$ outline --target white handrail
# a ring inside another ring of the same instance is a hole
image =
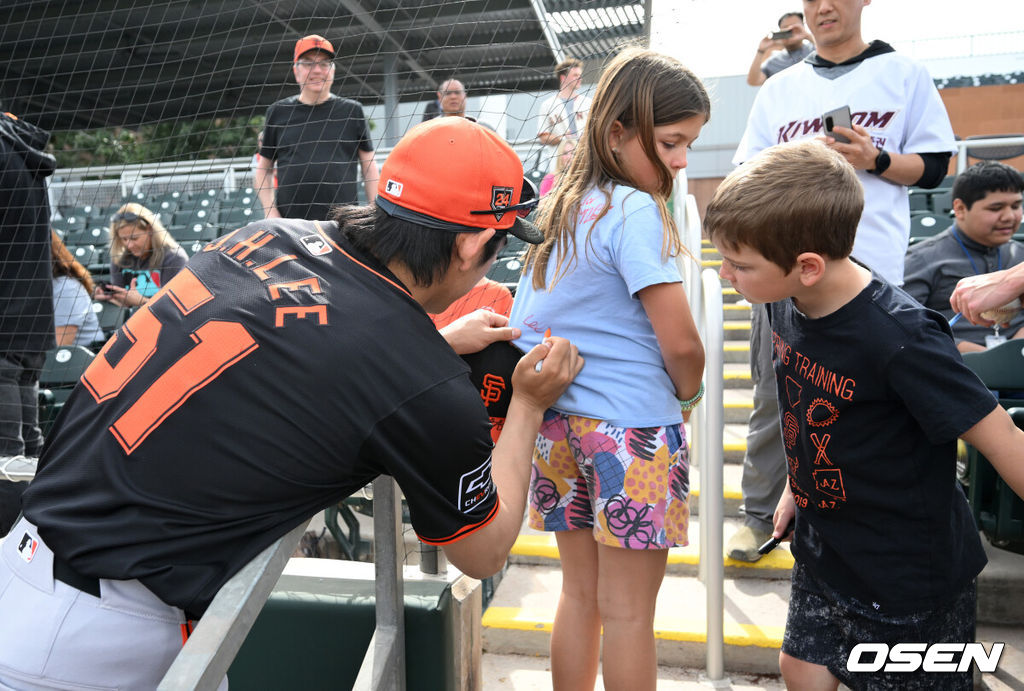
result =
[[[1024,135],[1020,136],[1006,137],[996,137],[972,139],[965,139],[957,140],[956,144],[958,149],[957,158],[957,174],[962,173],[968,166],[966,148],[974,149],[979,148],[1020,144],[1024,144]]]
[[[709,680],[716,681],[724,678],[724,575],[723,548],[723,387],[724,337],[722,289],[718,274],[712,269],[705,269],[702,274],[705,328],[705,396],[701,404],[700,451],[699,463],[701,471],[700,522],[702,527],[701,562],[706,592],[706,674]]]

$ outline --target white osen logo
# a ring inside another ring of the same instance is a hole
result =
[[[914,672],[920,669],[926,672],[964,672],[969,670],[972,660],[981,672],[995,672],[1005,643],[997,642],[992,644],[991,651],[987,653],[982,643],[937,643],[930,645],[923,643],[901,643],[891,647],[884,643],[860,643],[853,648],[848,659],[847,670],[851,672]]]

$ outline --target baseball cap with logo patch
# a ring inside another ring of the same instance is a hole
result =
[[[524,218],[536,206],[537,196],[532,184],[524,178],[522,163],[511,147],[493,131],[463,117],[443,117],[421,123],[410,130],[393,149],[381,168],[376,204],[388,215],[435,229],[457,232],[475,232],[490,228],[507,232],[531,244],[539,244],[545,239],[540,229]]]
[[[336,55],[333,45],[322,36],[313,34],[305,37],[301,39],[296,43],[294,51],[294,60],[296,61],[305,53],[312,50],[320,50],[330,54],[332,58]]]

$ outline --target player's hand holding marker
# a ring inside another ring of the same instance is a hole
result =
[[[584,364],[584,358],[579,355],[578,348],[566,339],[550,336],[550,328],[545,334],[544,340],[522,357],[512,376],[513,389],[517,396],[522,395],[526,401],[541,409],[545,410],[555,403],[582,368]]]
[[[543,358],[539,361],[538,361],[535,367],[535,371],[539,372],[542,371],[543,365]],[[545,339],[549,339],[551,336],[551,330],[549,327],[545,332],[544,337]],[[546,344],[546,340],[541,342]]]

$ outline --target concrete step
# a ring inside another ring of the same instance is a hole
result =
[[[727,342],[732,341],[745,341],[749,343],[750,333],[750,321],[728,321],[723,323],[724,340]]]
[[[741,562],[722,556],[726,578],[784,580],[788,583],[793,562],[787,542],[755,563]],[[557,567],[559,563],[559,554],[554,534],[536,531],[524,524],[510,555],[510,564]],[[696,576],[699,568],[700,550],[700,530],[699,517],[691,516],[688,533],[689,541],[688,546],[669,549],[667,573],[678,576]],[[723,545],[727,544],[732,535],[743,523],[738,517],[727,517],[723,523]]]
[[[738,389],[723,389],[723,395],[724,423],[747,425],[753,406],[753,394],[752,389],[748,388]]]
[[[751,304],[745,301],[729,303],[723,303],[723,317],[725,321],[742,320],[749,322],[751,315]]]
[[[723,480],[723,514],[727,517],[739,517],[739,507],[742,502],[741,481],[743,468],[741,464],[723,464],[722,468]],[[696,466],[691,466],[689,475],[690,481],[690,506],[691,516],[699,516],[699,499],[701,495],[701,475],[700,468]]]
[[[559,570],[554,566],[513,563],[503,578],[483,619],[483,646],[486,653],[533,655],[548,655],[550,634],[561,582]],[[778,673],[777,658],[784,628],[790,583],[786,578],[728,578],[725,583],[725,606],[724,621],[726,641],[725,666],[730,671],[773,675]],[[681,574],[671,566],[658,597],[655,620],[659,662],[664,665],[700,668],[706,657],[706,596],[703,584],[693,575]]]
[[[723,298],[723,303],[735,303],[743,300],[742,296],[733,288],[729,287],[724,287],[722,292]]]
[[[1019,691],[1024,688],[1024,630],[1019,626],[1014,627],[986,625],[978,628],[977,640],[985,645],[986,649],[991,651],[991,645],[997,641],[1005,644],[996,672],[982,674],[980,688],[987,691]]]
[[[749,347],[749,341],[730,340],[724,342],[723,346],[724,356],[724,362],[731,363],[745,363],[749,365],[750,350]]]
[[[501,691],[550,691],[552,687],[550,661],[546,656],[502,654],[484,652],[482,659],[483,689],[490,691],[494,689]],[[661,691],[706,691],[712,685],[704,676],[704,670],[699,668],[685,668],[663,665],[658,668],[657,688]],[[733,672],[727,675],[727,682],[714,684],[714,688],[731,689],[735,691],[783,691],[785,687],[779,675],[744,675]],[[599,674],[593,691],[604,691],[605,687]]]
[[[731,388],[750,389],[753,385],[751,377],[749,362],[727,362],[723,364],[723,383],[725,388]]]

